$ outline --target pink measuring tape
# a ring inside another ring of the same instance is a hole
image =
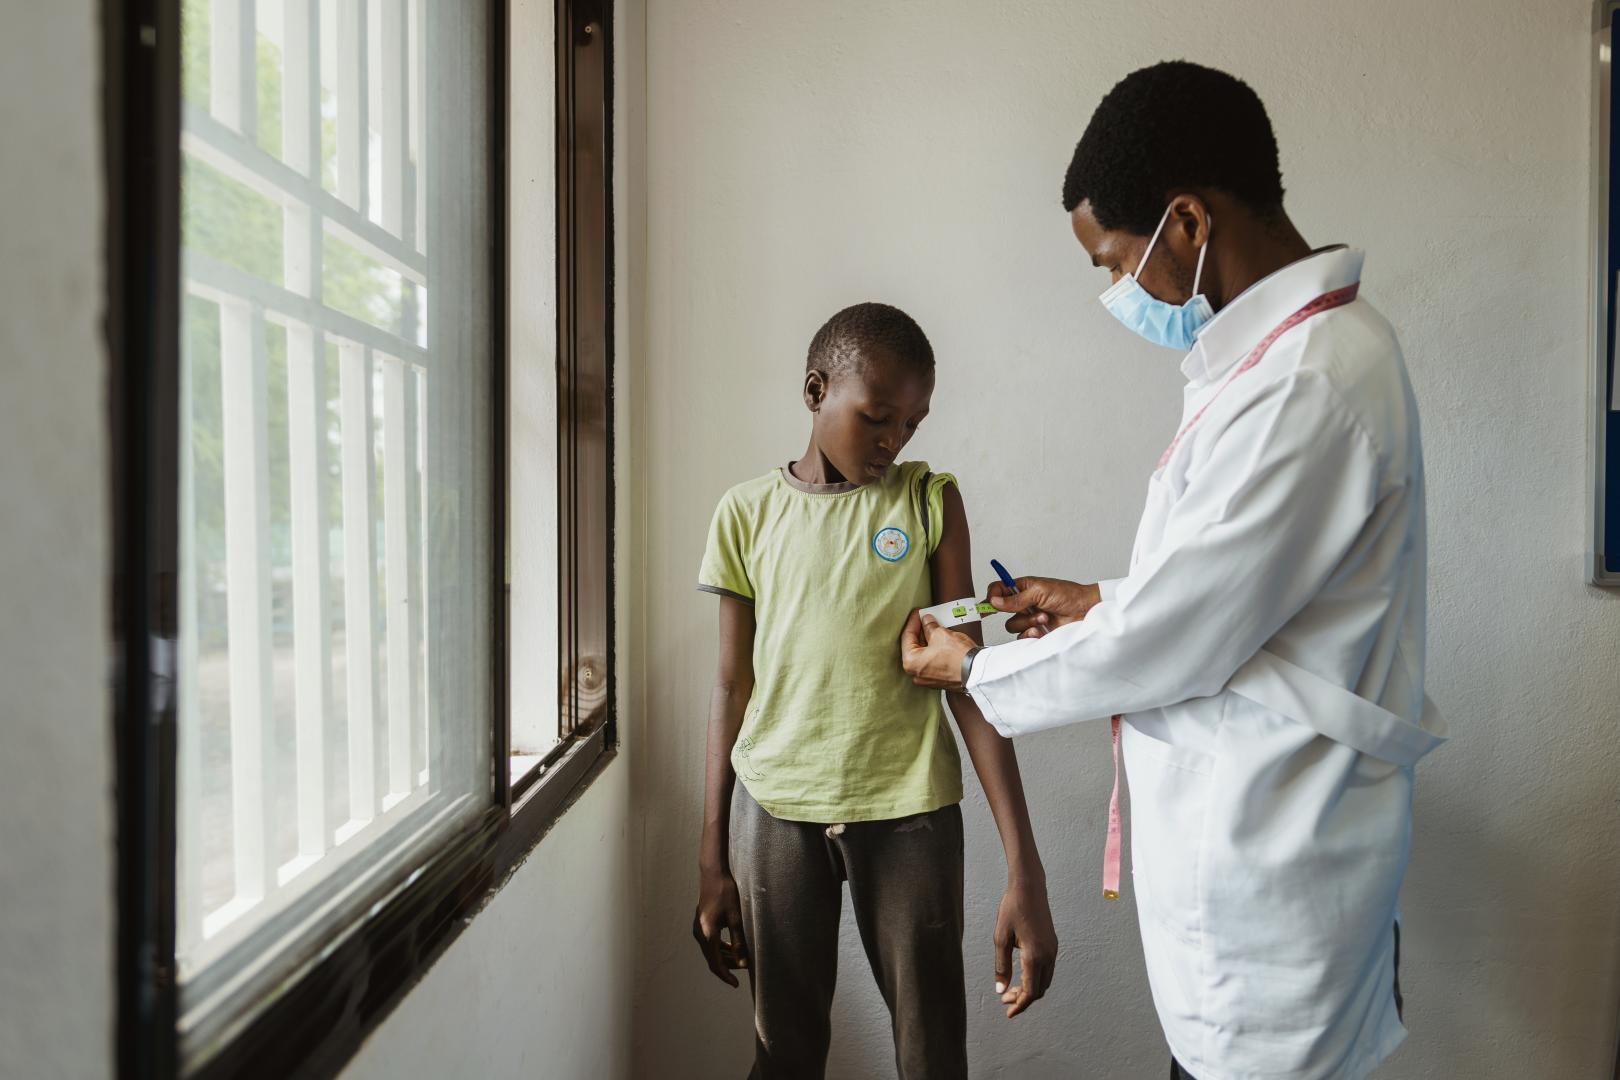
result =
[[[1117,714],[1111,718],[1111,725],[1114,779],[1109,808],[1109,816],[1104,857],[1103,892],[1105,899],[1115,900],[1119,898],[1121,863],[1121,828],[1119,807],[1120,741],[1121,715]]]
[[[1238,377],[1258,364],[1278,338],[1298,324],[1315,315],[1349,303],[1356,298],[1359,288],[1359,281],[1320,295],[1293,313],[1263,338],[1236,368],[1225,384],[1183,426],[1161,456],[1157,467],[1164,468],[1186,434],[1201,418],[1217,397]]]
[[[1356,298],[1359,288],[1357,282],[1318,296],[1286,318],[1257,344],[1216,392],[1182,427],[1160,458],[1158,468],[1164,468],[1186,434],[1201,418],[1213,402],[1236,378],[1257,365],[1276,341],[1286,332],[1312,316],[1348,304]],[[1120,743],[1122,716],[1117,714],[1110,720],[1114,777],[1113,787],[1110,800],[1103,873],[1103,894],[1106,899],[1117,900],[1120,894],[1122,832],[1119,805]]]

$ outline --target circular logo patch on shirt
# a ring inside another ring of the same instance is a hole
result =
[[[872,546],[877,555],[886,561],[895,562],[903,558],[909,550],[909,538],[903,530],[893,526],[880,529],[873,537]]]

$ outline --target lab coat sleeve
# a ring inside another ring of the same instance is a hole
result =
[[[1160,707],[1214,694],[1323,587],[1368,525],[1379,496],[1380,459],[1376,446],[1342,403],[1326,375],[1298,370],[1264,389],[1216,430],[1199,433],[1212,442],[1207,455],[1193,464],[1185,489],[1167,515],[1163,541],[1120,582],[1112,599],[1096,604],[1083,621],[1064,626],[1039,639],[1022,639],[982,650],[975,660],[967,688],[988,720],[1006,737],[1080,721]]]
[[[1100,600],[1109,601],[1116,599],[1118,588],[1124,579],[1104,579],[1097,582]]]

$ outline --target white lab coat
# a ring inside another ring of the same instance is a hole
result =
[[[1151,480],[1128,576],[1110,584],[1085,621],[979,653],[967,689],[1005,737],[1123,712],[1122,749],[1129,786],[1131,861],[1147,968],[1157,1010],[1174,1056],[1198,1079],[1365,1077],[1405,1036],[1393,999],[1395,905],[1409,850],[1413,764],[1444,737],[1438,714],[1425,711],[1425,512],[1418,415],[1394,330],[1364,299],[1314,316],[1279,337],[1261,361],[1220,389],[1259,340],[1312,298],[1359,280],[1363,255],[1341,247],[1317,253],[1252,286],[1208,323],[1185,361],[1184,423],[1206,408]]]

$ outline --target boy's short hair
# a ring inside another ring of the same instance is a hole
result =
[[[866,302],[844,308],[826,321],[813,337],[808,351],[805,371],[820,370],[834,377],[857,369],[860,364],[876,355],[883,355],[916,372],[931,372],[935,365],[932,347],[919,325],[902,310],[884,303]]]
[[[1143,237],[1152,233],[1173,193],[1199,187],[1223,191],[1264,217],[1281,213],[1284,193],[1274,133],[1262,102],[1247,84],[1227,73],[1185,61],[1171,61],[1136,70],[1117,83],[1100,102],[1074,152],[1064,180],[1062,202],[1069,213],[1088,199],[1095,219],[1104,229],[1123,229]]]

